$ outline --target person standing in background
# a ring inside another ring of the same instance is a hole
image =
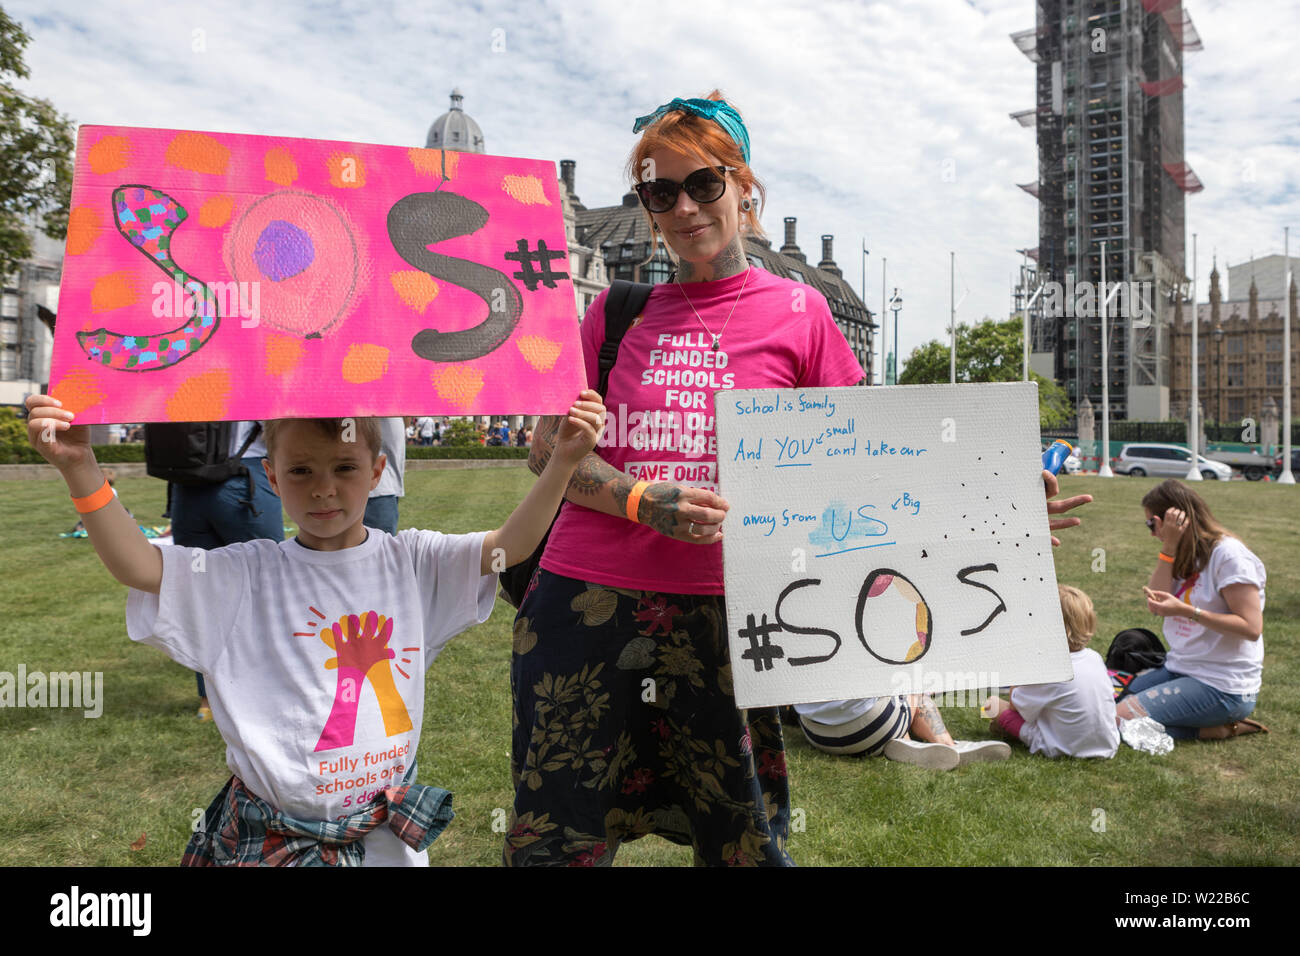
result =
[[[193,548],[212,549],[260,538],[284,541],[284,527],[280,498],[271,488],[263,464],[267,454],[259,421],[233,422],[229,454],[232,458],[244,450],[240,461],[248,473],[233,476],[220,483],[201,485],[171,483],[171,515],[173,540],[176,545]],[[196,672],[200,720],[211,720],[203,674]]]
[[[365,526],[385,531],[391,535],[396,535],[399,521],[399,498],[404,497],[404,481],[405,447],[403,421],[400,417],[378,419],[381,436],[381,452],[388,460],[378,483],[370,492],[363,520]]]

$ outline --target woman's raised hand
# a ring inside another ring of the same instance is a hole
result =
[[[1163,516],[1154,516],[1154,532],[1163,544],[1162,551],[1167,554],[1172,556],[1176,554],[1178,544],[1188,526],[1188,518],[1185,512],[1175,507],[1170,507]]]
[[[722,541],[721,525],[730,506],[724,498],[709,490],[668,483],[655,483],[646,488],[640,500],[638,514],[640,522],[669,537],[682,541],[699,544],[711,544]]]
[[[73,426],[74,414],[62,408],[62,403],[52,396],[41,394],[26,397],[28,420],[27,425],[29,442],[47,461],[62,472],[93,461],[93,453],[90,440],[90,426]]]

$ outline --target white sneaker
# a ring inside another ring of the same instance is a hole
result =
[[[1011,748],[1006,742],[994,740],[984,741],[956,741],[956,750],[961,765],[965,765],[979,762],[994,762],[1009,759],[1011,752]]]
[[[951,747],[943,744],[916,741],[899,738],[887,742],[883,751],[884,756],[891,760],[910,764],[934,770],[951,770],[956,768],[960,761],[959,753]]]

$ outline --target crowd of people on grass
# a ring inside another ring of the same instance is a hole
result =
[[[451,820],[450,794],[415,780],[426,670],[449,639],[492,613],[500,569],[522,563],[549,537],[517,609],[510,670],[512,805],[501,854],[506,865],[605,865],[623,842],[653,833],[693,849],[697,862],[712,865],[792,865],[787,845],[791,806],[782,716],[776,708],[738,710],[732,693],[720,545],[730,504],[707,488],[636,480],[624,470],[635,453],[616,444],[597,448],[607,407],[665,408],[664,391],[647,385],[636,360],[599,363],[611,318],[605,292],[591,304],[580,329],[588,383],[607,378],[604,394],[585,389],[565,416],[543,418],[532,435],[499,422],[482,439],[526,444],[537,480],[500,528],[465,535],[396,527],[402,476],[396,453],[408,444],[437,444],[446,426],[434,419],[290,419],[243,426],[232,439],[247,474],[173,502],[176,546],[158,548],[145,539],[103,478],[83,427],[49,395],[28,399],[30,442],[61,472],[104,565],[127,589],[127,633],[196,671],[212,718],[226,742],[230,777],[185,849],[186,864],[427,864],[425,849]],[[1155,719],[1178,739],[1227,737],[1264,728],[1250,718],[1260,686],[1265,573],[1260,560],[1185,486],[1171,479],[1141,501],[1148,529],[1159,545],[1143,595],[1147,610],[1163,618],[1168,653],[1159,667],[1123,677],[1087,647],[1098,626],[1091,600],[1075,586],[1059,588],[1074,681],[1014,688],[984,704],[997,740],[957,741],[925,695],[801,705],[788,717],[814,748],[833,754],[878,755],[940,769],[1009,756],[1012,742],[1044,757],[1107,758],[1117,753],[1119,720]],[[638,140],[627,167],[657,243],[665,242],[677,269],[671,281],[655,285],[621,334],[618,355],[642,357],[662,335],[699,334],[702,347],[725,351],[736,389],[855,385],[865,374],[820,296],[807,289],[806,312],[789,308],[794,282],[748,264],[741,235],[763,235],[758,216],[766,193],[751,168],[749,135],[738,112],[715,91],[704,99],[674,100],[635,122]],[[1056,478],[1043,472],[1051,530],[1072,527],[1090,495],[1059,498]],[[235,513],[239,538],[216,533],[197,515]],[[280,506],[299,530],[282,541]],[[382,490],[392,506],[372,514],[372,499]],[[356,423],[356,440],[341,439],[343,421]]]

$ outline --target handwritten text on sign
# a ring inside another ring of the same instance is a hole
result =
[[[727,612],[736,702],[741,708],[986,686],[982,674],[1005,686],[1072,679],[1059,607],[1041,473],[1036,388],[1031,384],[734,391],[716,394],[720,491],[730,504],[723,541]]]
[[[51,376],[52,390],[84,423],[432,413],[563,412],[584,382],[560,200],[553,163],[464,153],[312,140],[85,125],[80,130]]]

